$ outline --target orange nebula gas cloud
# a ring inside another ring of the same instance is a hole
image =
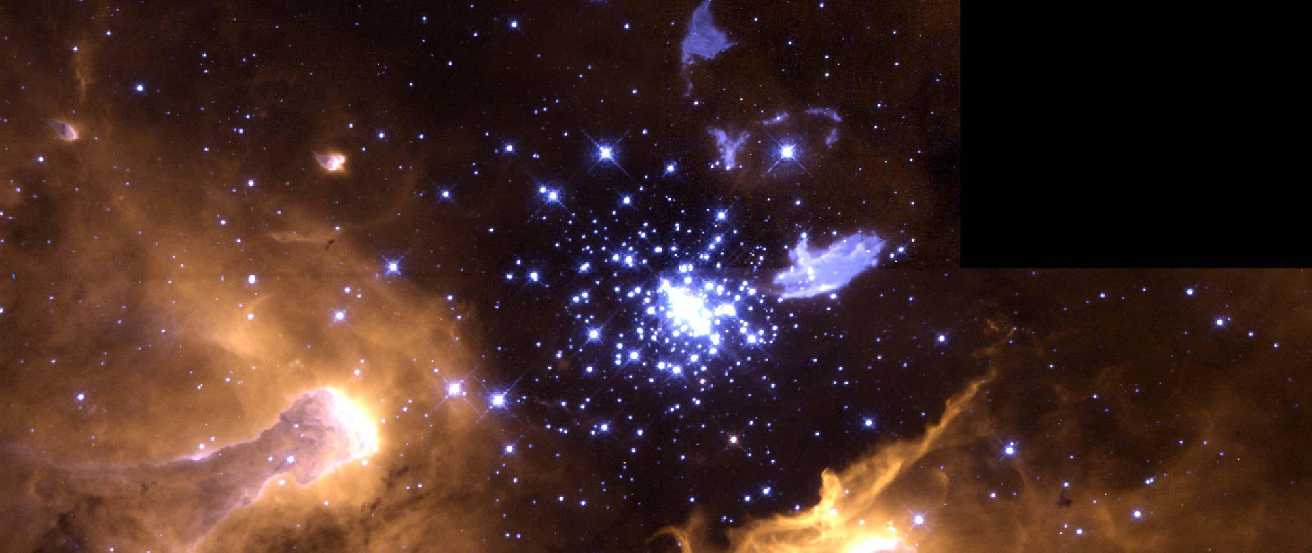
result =
[[[316,161],[326,170],[332,172],[343,170],[346,159],[345,155],[337,154],[315,154]]]
[[[893,536],[887,536],[885,537],[873,537],[866,540],[855,545],[848,553],[884,553],[913,552],[916,551],[909,546],[900,538]],[[889,527],[890,533],[895,532],[895,528]]]
[[[322,389],[305,394],[289,409],[281,415],[279,424],[263,433],[259,441],[274,443],[289,442],[288,446],[274,446],[274,455],[287,460],[287,465],[294,465],[292,473],[302,485],[309,484],[322,474],[345,462],[369,456],[378,451],[378,439],[376,425],[344,395],[332,389]]]
[[[344,450],[349,454],[347,461],[369,456],[377,452],[379,448],[377,426],[369,416],[359,407],[343,394],[332,388],[327,388],[311,394],[326,394],[331,399],[330,410],[335,420],[340,424],[348,443]]]
[[[729,531],[730,553],[913,553],[919,550],[917,537],[923,533],[924,516],[907,509],[907,503],[896,488],[916,467],[917,463],[934,451],[952,445],[958,436],[976,436],[977,431],[959,432],[972,424],[972,419],[961,415],[971,412],[969,406],[986,380],[972,382],[964,391],[950,400],[939,423],[928,428],[924,436],[916,440],[888,444],[839,473],[829,470],[823,471],[819,502],[809,510],[751,522],[744,526]],[[701,520],[696,516],[682,528],[665,528],[660,532],[679,540],[682,553],[699,553],[712,550],[699,535]],[[897,520],[903,520],[906,531],[898,531]],[[882,527],[875,521],[888,521]]]
[[[254,440],[229,445],[202,458],[184,458],[169,463],[67,468],[39,463],[14,463],[23,467],[24,487],[32,504],[44,507],[40,512],[72,513],[50,531],[37,524],[30,527],[37,535],[14,535],[15,543],[37,548],[73,543],[108,543],[142,548],[163,547],[167,550],[189,550],[232,513],[258,500],[266,483],[284,474],[306,486],[343,463],[371,455],[378,450],[378,433],[370,418],[344,395],[332,389],[320,389],[302,395]],[[23,512],[22,516],[39,518],[37,511]],[[114,509],[97,508],[103,502]],[[24,460],[20,455],[8,460]]]

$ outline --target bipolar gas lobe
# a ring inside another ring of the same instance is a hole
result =
[[[75,126],[65,122],[56,120],[49,120],[48,124],[55,132],[58,138],[63,141],[70,142],[75,141],[79,138],[79,134]]]
[[[344,155],[340,154],[317,154],[316,152],[315,157],[318,164],[328,171],[333,172],[341,171],[344,167],[346,159]]]

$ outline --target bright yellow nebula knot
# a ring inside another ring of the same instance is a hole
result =
[[[337,390],[330,388],[325,388],[333,400],[331,408],[331,412],[346,433],[350,443],[347,449],[349,456],[347,461],[369,456],[377,452],[379,448],[379,443],[377,427],[372,418],[346,396]]]
[[[900,538],[894,537],[872,537],[858,543],[849,550],[848,553],[877,553],[911,551]]]

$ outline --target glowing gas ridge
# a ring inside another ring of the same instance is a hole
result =
[[[266,488],[282,487],[293,481],[306,487],[342,463],[374,454],[379,448],[378,434],[370,416],[344,394],[334,389],[320,389],[298,394],[272,424],[251,439],[227,445],[202,457],[184,457],[168,462],[94,466],[51,466],[29,473],[31,489],[53,490],[44,500],[52,504],[85,502],[92,507],[75,509],[72,523],[58,523],[67,535],[80,537],[84,544],[98,544],[95,550],[106,551],[99,544],[111,545],[107,550],[138,551],[189,551],[217,525],[233,513],[260,500]],[[31,538],[34,544],[45,530],[39,530]]]
[[[900,538],[895,536],[884,536],[882,537],[872,537],[853,546],[847,553],[877,553],[890,552],[915,551]]]
[[[376,428],[371,418],[342,393],[329,387],[302,394],[279,418],[279,423],[262,434],[260,438],[246,444],[254,444],[269,452],[268,459],[277,463],[276,472],[288,472],[302,485],[308,485],[322,475],[349,461],[369,456],[378,450],[379,442]]]
[[[376,425],[370,417],[341,392],[331,388],[326,388],[320,391],[326,392],[332,397],[331,412],[350,438],[350,445],[348,449],[352,454],[346,461],[367,457],[377,452],[379,448],[379,443]]]
[[[961,392],[949,399],[940,421],[927,427],[924,435],[916,439],[888,443],[839,472],[828,468],[821,472],[820,500],[812,508],[751,521],[728,531],[729,553],[914,553],[920,545],[915,535],[930,526],[924,513],[908,513],[903,500],[888,492],[900,478],[921,468],[921,462],[933,451],[973,442],[988,430],[986,410],[979,400],[983,386],[997,377],[991,370],[985,378],[971,382]],[[695,512],[685,526],[663,528],[657,533],[671,536],[679,542],[682,553],[702,553],[720,550],[703,538],[706,525],[703,513]],[[899,531],[893,519],[904,520],[907,530]],[[882,529],[873,521],[888,520]]]

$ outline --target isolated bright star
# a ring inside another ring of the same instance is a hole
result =
[[[780,148],[780,157],[784,159],[793,159],[795,154],[795,149],[793,145],[785,145]]]

